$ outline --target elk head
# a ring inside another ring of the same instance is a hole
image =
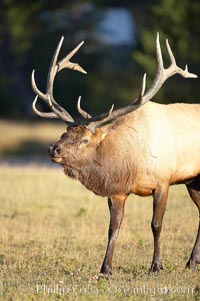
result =
[[[98,146],[107,135],[112,125],[112,121],[118,117],[132,112],[139,108],[152,98],[157,92],[165,81],[174,74],[179,74],[184,77],[193,78],[197,76],[188,72],[187,65],[184,70],[178,67],[168,42],[166,39],[166,45],[171,63],[167,69],[164,68],[159,39],[159,34],[157,34],[156,45],[156,49],[158,65],[156,76],[149,90],[145,93],[146,79],[146,74],[144,74],[141,90],[137,99],[136,99],[126,106],[117,110],[113,110],[113,105],[108,112],[93,117],[80,107],[81,97],[79,97],[77,104],[77,108],[83,120],[73,118],[68,112],[57,103],[53,96],[53,89],[54,79],[57,73],[63,69],[67,68],[81,72],[86,74],[87,72],[80,66],[76,63],[72,63],[70,60],[83,44],[85,42],[82,42],[64,58],[57,63],[59,53],[63,42],[63,36],[61,39],[54,54],[49,70],[47,81],[46,93],[41,92],[36,85],[34,76],[35,71],[32,72],[32,86],[33,90],[36,94],[36,96],[32,106],[35,113],[41,117],[50,118],[61,118],[67,125],[66,131],[54,145],[50,145],[49,150],[50,156],[53,161],[67,167],[70,171],[68,174],[74,177],[76,176],[72,174],[72,169],[80,169],[83,165],[88,163],[88,161],[95,153]],[[39,111],[36,107],[38,96],[49,106],[52,111],[48,113]]]
[[[84,168],[92,163],[92,158],[94,158],[97,149],[101,141],[105,136],[107,131],[103,131],[98,129],[93,133],[85,127],[81,125],[72,127],[68,127],[66,132],[62,134],[59,140],[54,144],[49,146],[49,153],[53,162],[63,165],[66,174],[73,178],[79,179],[78,172]]]

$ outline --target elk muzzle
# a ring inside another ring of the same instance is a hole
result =
[[[61,149],[59,145],[57,144],[51,144],[49,147],[49,148],[48,152],[50,156],[52,161],[56,163],[61,163],[62,159],[61,154]]]

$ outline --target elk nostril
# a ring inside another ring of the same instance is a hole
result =
[[[59,155],[61,151],[60,147],[56,145],[53,147],[53,152],[54,156]]]
[[[61,152],[61,150],[59,146],[58,145],[54,145],[52,143],[49,147],[48,152],[51,156],[55,157],[59,155]]]

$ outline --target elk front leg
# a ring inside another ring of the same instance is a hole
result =
[[[153,258],[150,270],[150,272],[158,272],[162,269],[163,269],[161,257],[160,248],[160,235],[162,227],[162,222],[163,218],[166,208],[167,199],[168,195],[168,187],[163,187],[156,190],[155,191],[153,197],[153,216],[151,224],[154,240],[154,251]]]
[[[112,259],[115,245],[118,235],[123,218],[125,201],[127,197],[125,196],[114,196],[116,197],[108,198],[108,203],[110,214],[110,222],[108,234],[108,243],[106,252],[104,260],[101,269],[100,273],[106,275],[112,274]]]

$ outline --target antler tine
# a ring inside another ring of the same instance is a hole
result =
[[[114,108],[114,104],[113,104],[110,109],[107,113],[103,113],[95,117],[93,117],[87,121],[89,121],[89,125],[88,123],[87,127],[90,131],[94,132],[95,128],[99,127],[103,124],[104,124],[109,121],[113,119],[115,117],[112,117],[112,113]]]
[[[54,79],[58,71],[58,68],[57,61],[60,50],[64,39],[64,37],[62,36],[55,51],[50,65],[47,81],[47,93],[49,93],[53,99],[52,94],[53,96],[53,85]]]
[[[166,45],[169,56],[171,61],[171,65],[176,65],[176,61],[172,51],[170,45],[168,41],[168,39],[166,39]]]
[[[67,68],[75,70],[81,72],[85,74],[87,74],[87,73],[79,64],[70,62],[70,60],[77,52],[84,43],[84,41],[83,41],[74,49],[64,58],[60,61],[59,61],[57,65],[58,65],[58,72],[64,68]]]
[[[197,78],[197,75],[196,75],[192,73],[188,72],[188,68],[186,64],[185,69],[186,70],[184,70],[177,66],[175,58],[171,49],[170,45],[168,41],[168,39],[166,39],[166,45],[169,56],[170,57],[171,63],[170,67],[167,69],[165,69],[167,75],[167,71],[169,72],[171,71],[170,68],[175,71],[173,72],[176,73],[177,73],[186,78]],[[169,76],[171,76],[170,74]]]
[[[138,98],[136,98],[131,104],[130,102],[129,109],[130,107],[132,111],[133,110],[133,106],[135,106],[135,108],[142,105],[144,100],[144,95],[146,87],[146,72],[143,76],[142,85],[141,90],[140,90]]]
[[[36,103],[38,98],[38,95],[37,95],[34,100],[32,104],[32,108],[35,113],[39,116],[45,118],[59,118],[58,115],[57,116],[54,112],[50,112],[46,113],[48,112],[43,112],[39,111],[36,107]]]
[[[84,119],[88,119],[92,118],[92,116],[81,108],[80,104],[81,100],[81,96],[79,96],[77,103],[77,109],[80,114]]]
[[[156,47],[157,65],[158,63],[157,69],[157,73],[153,82],[151,86],[147,92],[146,95],[144,95],[142,104],[144,104],[153,97],[162,85],[163,83],[163,79],[165,78],[164,69],[165,71],[164,67],[162,53],[160,43],[159,32],[157,32],[156,41]]]
[[[60,50],[63,43],[64,37],[62,36],[55,51],[50,65],[47,81],[47,90],[46,92],[48,103],[53,112],[66,122],[74,122],[74,120],[70,114],[56,102],[53,96],[53,85],[54,79],[56,75],[59,71],[59,63],[57,63],[59,52],[60,54]]]
[[[109,120],[110,120],[111,114],[112,113],[114,108],[114,104],[113,104],[110,109],[107,113],[103,113],[98,116],[94,117],[93,116],[91,120],[92,122],[101,121],[99,122],[104,123]]]
[[[66,57],[67,58],[65,58],[61,61],[64,61],[66,59],[69,61],[78,51],[82,45],[83,45],[85,41],[83,41],[79,43]]]
[[[163,68],[163,61],[161,47],[160,45],[159,32],[157,32],[156,41],[156,53],[157,57],[158,69],[158,73],[160,69],[161,72]]]
[[[31,78],[32,88],[36,95],[37,95],[46,102],[46,94],[42,93],[38,88],[35,82],[35,70],[33,70],[32,73]]]
[[[187,66],[186,64],[185,70],[180,69],[180,71],[178,73],[185,78],[197,78],[199,77],[195,74],[188,72]]]
[[[139,97],[136,99],[138,104],[140,105],[138,106],[142,105],[143,99],[144,99],[144,95],[146,87],[146,72],[143,77],[142,86],[141,90],[139,94]]]

